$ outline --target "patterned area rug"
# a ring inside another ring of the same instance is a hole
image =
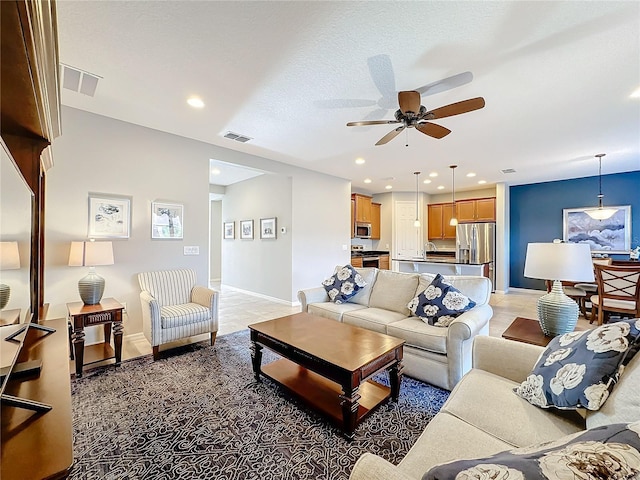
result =
[[[357,427],[355,440],[349,442],[326,420],[286,394],[275,384],[265,379],[259,383],[255,381],[251,367],[248,329],[218,338],[213,349],[204,342],[166,352],[163,359],[155,362],[148,356],[125,362],[119,367],[107,366],[87,371],[82,378],[72,380],[72,396],[75,461],[70,479],[208,479],[247,480],[347,479],[357,458],[364,452],[375,453],[396,464],[400,461],[447,398],[448,392],[404,376],[398,403],[387,401]],[[278,357],[264,349],[263,364]],[[375,379],[388,385],[385,373]]]

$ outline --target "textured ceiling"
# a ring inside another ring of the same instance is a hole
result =
[[[640,169],[640,100],[629,95],[640,86],[640,2],[586,1],[518,2],[347,2],[79,1],[58,1],[60,61],[102,77],[93,97],[63,89],[62,104],[121,120],[350,179],[355,190],[376,193],[390,183],[396,192],[415,190],[414,171],[437,172],[441,175],[420,189],[430,194],[451,191],[450,164],[457,164],[456,188],[478,188],[477,180],[518,184],[596,175],[599,167],[593,155],[604,152],[603,174]],[[439,141],[409,128],[385,146],[373,145],[394,126],[346,127],[346,122],[364,119],[392,119],[398,100],[388,91],[409,90],[467,71],[473,72],[473,82],[421,98],[427,110],[481,95],[487,101],[484,109],[435,121],[453,132]],[[184,102],[189,95],[199,95],[207,105],[199,111]],[[254,139],[244,144],[222,137],[229,130]],[[355,165],[357,156],[365,159],[365,165]],[[504,174],[501,170],[511,168],[516,173]]]

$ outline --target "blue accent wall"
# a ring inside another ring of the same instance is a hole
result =
[[[514,186],[510,187],[510,287],[517,287],[544,290],[544,281],[526,278],[523,274],[527,244],[534,242],[551,242],[554,238],[563,239],[563,209],[597,206],[598,176],[567,180]],[[631,247],[640,246],[640,171],[629,172],[602,176],[602,187],[604,206],[631,205],[632,226],[631,231]],[[612,258],[629,259],[628,255],[611,255]]]

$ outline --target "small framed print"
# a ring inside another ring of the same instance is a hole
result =
[[[89,193],[88,198],[88,238],[130,238],[131,213],[131,203],[132,197],[116,195],[93,193]]]
[[[235,222],[224,222],[223,229],[223,238],[226,239],[234,239],[235,237]]]
[[[277,220],[275,216],[270,218],[265,218],[260,220],[260,239],[276,239],[276,234]]]
[[[152,239],[183,239],[183,205],[156,202],[152,202]]]
[[[240,221],[240,238],[243,239],[252,239],[254,238],[253,227],[253,220],[242,220],[244,221]]]

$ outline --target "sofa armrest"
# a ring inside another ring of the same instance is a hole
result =
[[[298,291],[298,298],[301,304],[301,311],[307,313],[308,305],[312,303],[328,302],[330,299],[324,287],[314,287],[316,288],[306,289]]]
[[[416,478],[409,476],[396,466],[380,457],[370,453],[364,453],[356,462],[348,480],[416,480]]]
[[[496,337],[479,336],[475,338],[473,346],[473,367],[479,369],[483,370],[519,383],[524,381],[531,372],[536,362],[540,355],[546,348]]]
[[[143,333],[153,347],[161,344],[160,332],[161,328],[161,323],[160,306],[157,300],[147,291],[142,290],[140,294],[143,324]]]
[[[203,306],[211,310],[211,321],[216,332],[218,329],[218,292],[212,289],[200,285],[196,285],[192,288],[191,295],[191,300],[192,302]]]

